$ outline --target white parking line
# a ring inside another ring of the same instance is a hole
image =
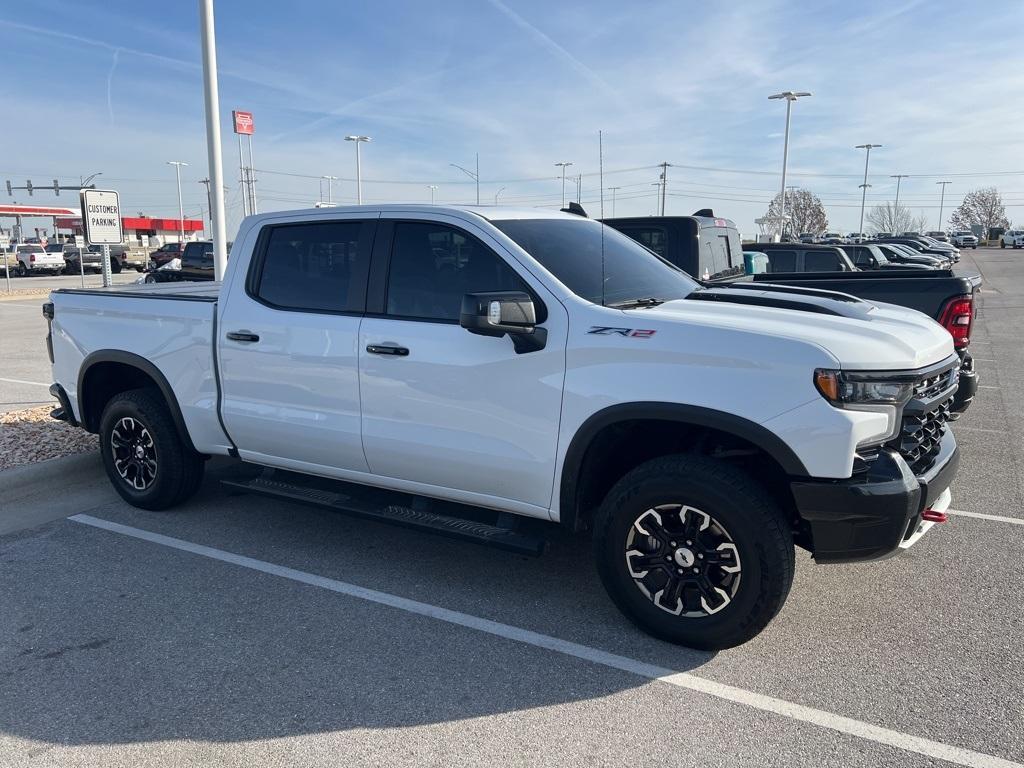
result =
[[[979,388],[984,389],[999,389],[1002,387],[991,385],[979,385]]]
[[[555,652],[738,704],[929,757],[972,768],[1024,768],[1023,764],[882,727],[861,721],[680,672],[528,630],[379,591],[267,562],[79,513],[67,519],[75,522],[327,590]]]
[[[0,377],[0,382],[4,382],[18,384],[39,386],[48,388],[50,385],[44,383],[24,380],[9,378]]]
[[[1024,519],[997,515],[948,509],[946,513],[990,521],[1010,523],[1024,526]]]

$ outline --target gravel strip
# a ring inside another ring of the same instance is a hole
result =
[[[0,471],[16,466],[74,454],[94,451],[98,449],[97,437],[83,430],[53,419],[49,415],[54,406],[49,405],[0,414]]]

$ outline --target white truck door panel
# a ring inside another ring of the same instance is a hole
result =
[[[270,456],[304,464],[354,471],[367,471],[360,438],[360,410],[357,345],[374,222],[335,220],[328,221],[270,224],[256,244],[255,265],[247,281],[238,281],[221,318],[218,335],[224,425],[243,458],[265,463]]]
[[[359,342],[363,447],[372,474],[515,501],[546,510],[550,507],[565,367],[565,349],[568,320],[564,307],[543,287],[510,259],[497,255],[502,247],[480,230],[466,234],[471,227],[464,222],[446,232],[446,225],[398,221],[395,226],[384,311],[363,319]],[[546,307],[547,345],[541,350],[517,355],[511,339],[475,335],[459,326],[456,318],[465,292],[519,289],[528,286]],[[409,351],[403,355],[369,353],[372,346],[400,346]]]

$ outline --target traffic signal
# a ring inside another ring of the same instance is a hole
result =
[[[55,195],[59,196],[60,190],[59,180],[55,178],[54,180],[53,178],[53,187],[55,194]]]
[[[25,188],[30,196],[34,195],[33,194],[33,186],[31,180],[26,180],[26,186]]]
[[[13,195],[12,186],[10,180],[6,180],[6,186],[9,197]]]

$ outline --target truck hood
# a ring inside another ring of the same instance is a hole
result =
[[[895,305],[867,302],[845,294],[814,290],[780,291],[774,288],[759,290],[727,288],[718,290],[706,289],[683,299],[671,301],[652,308],[625,310],[637,322],[658,320],[668,323],[711,326],[805,342],[826,350],[845,370],[904,370],[921,368],[949,357],[954,351],[951,336],[926,314]]]

